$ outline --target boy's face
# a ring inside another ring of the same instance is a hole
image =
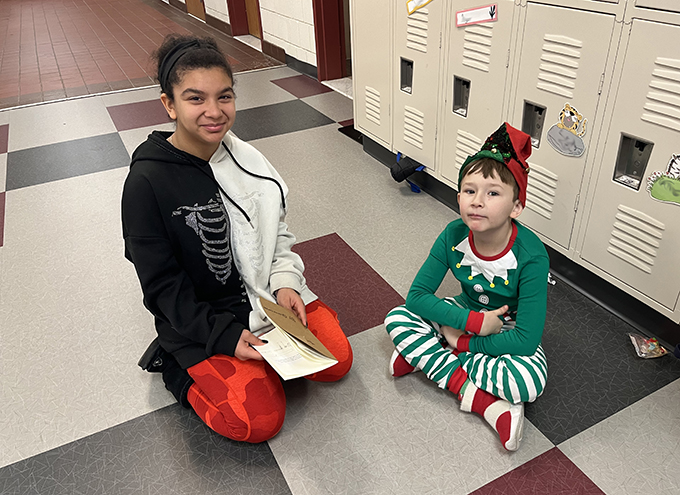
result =
[[[458,199],[461,217],[466,225],[475,233],[485,233],[490,234],[503,231],[510,226],[510,220],[518,217],[524,208],[519,201],[513,199],[514,194],[512,186],[501,181],[499,177],[495,174],[485,178],[481,172],[476,172],[463,177],[459,190]]]

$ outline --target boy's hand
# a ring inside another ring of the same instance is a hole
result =
[[[440,333],[443,335],[450,346],[455,349],[457,348],[457,344],[458,338],[466,334],[461,330],[457,329],[444,325],[440,325]]]
[[[479,334],[481,336],[485,336],[499,333],[503,325],[503,320],[500,318],[508,311],[509,307],[505,305],[495,310],[484,313],[484,319]]]

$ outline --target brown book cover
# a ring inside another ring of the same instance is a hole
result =
[[[308,328],[303,325],[295,314],[290,310],[261,297],[259,300],[262,309],[273,324],[282,330],[310,347],[325,356],[331,359],[337,359],[333,355],[318,339]]]

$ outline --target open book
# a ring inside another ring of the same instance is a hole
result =
[[[309,329],[304,326],[293,312],[261,297],[258,301],[258,305],[273,324],[275,328],[260,337],[269,342],[264,345],[253,346],[284,380],[288,380],[304,376],[324,370],[338,363],[337,359],[327,349],[313,334]]]

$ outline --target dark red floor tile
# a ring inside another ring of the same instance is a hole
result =
[[[376,272],[338,235],[334,233],[295,245],[293,250],[301,256],[305,265],[305,276],[309,287],[324,302],[337,312],[342,328],[347,336],[353,335],[377,326],[384,322],[385,315],[393,308],[404,303],[404,299]]]
[[[332,89],[320,83],[316,80],[306,75],[301,75],[270,81],[279,86],[299,98],[302,98],[332,91]]]
[[[350,119],[343,121],[337,123],[342,127],[345,127],[351,125],[353,125],[354,121],[354,119]]]
[[[469,495],[511,495],[545,494],[556,495],[605,495],[603,491],[589,478],[568,458],[556,447],[491,482]]]
[[[107,109],[117,130],[120,131],[150,126],[171,122],[171,121],[159,98],[154,100],[108,107]]]
[[[0,125],[0,154],[7,153],[8,151],[8,141],[9,125],[7,124],[5,125]]]

